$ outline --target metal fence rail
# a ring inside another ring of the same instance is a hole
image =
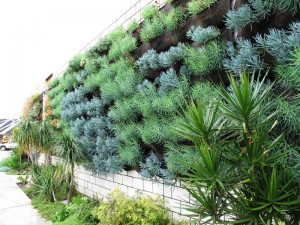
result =
[[[100,34],[95,37],[87,44],[81,49],[78,52],[78,54],[82,53],[89,49],[90,48],[95,45],[100,38],[105,36],[109,33],[113,31],[118,27],[123,26],[125,29],[131,21],[134,20],[138,21],[140,24],[143,20],[142,15],[142,11],[146,6],[151,5],[155,5],[160,8],[161,8],[166,4],[166,0],[139,0],[132,6],[103,30]],[[69,61],[63,65],[60,69],[53,73],[53,77],[56,77],[62,75],[66,70],[68,66]]]

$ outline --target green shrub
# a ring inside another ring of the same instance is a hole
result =
[[[224,43],[217,41],[211,41],[206,45],[197,49],[189,47],[186,48],[186,54],[184,58],[186,66],[197,75],[204,75],[221,68],[223,63],[223,60],[225,56],[225,47]]]
[[[137,20],[135,19],[134,19],[131,21],[130,22],[127,27],[127,30],[131,33],[136,29],[138,28],[139,24]]]
[[[127,143],[124,145],[120,145],[118,148],[118,153],[120,158],[125,165],[132,165],[130,166],[138,165],[138,164],[142,158],[142,150],[140,145],[132,140],[131,139],[131,143]],[[130,141],[128,140],[127,140],[128,142]]]
[[[132,51],[136,48],[137,44],[137,42],[135,38],[129,35],[127,35],[121,39],[117,40],[114,41],[108,53],[108,57],[111,59],[117,59],[121,57],[123,53],[128,53]]]
[[[10,174],[19,174],[26,173],[30,165],[30,163],[22,159],[18,152],[18,148],[16,148],[11,151],[11,155],[7,158],[0,161],[0,167],[4,170],[5,167],[10,169]],[[7,171],[2,171],[5,172]]]
[[[157,7],[153,5],[148,5],[150,6],[147,6],[143,9],[142,14],[142,16],[144,20],[149,20],[156,16],[159,13],[159,9]]]
[[[140,37],[142,41],[144,43],[149,41],[157,37],[162,34],[165,30],[165,26],[164,19],[165,15],[161,12],[159,12],[157,16],[156,16],[151,20],[145,20],[145,22],[140,33]]]
[[[119,190],[114,190],[109,196],[107,202],[101,202],[100,205],[94,212],[99,220],[99,224],[106,225],[112,225],[110,224],[119,225],[123,224],[130,225],[159,225],[171,225],[172,223],[171,219],[169,218],[167,209],[164,209],[162,199],[158,198],[154,200],[153,199],[142,196],[137,197],[133,199],[127,196]]]
[[[164,18],[164,22],[167,30],[171,31],[175,30],[178,26],[180,24],[185,20],[185,13],[183,9],[181,8],[172,8]]]
[[[58,212],[59,212],[65,208],[65,204],[60,202],[50,202],[45,199],[46,198],[40,197],[35,197],[37,198],[33,198],[31,202],[34,207],[38,210],[42,217],[53,222],[55,222],[57,218],[56,216]]]
[[[51,88],[51,89],[55,87],[59,84],[59,79],[57,78],[55,78],[48,83],[49,88]]]
[[[210,6],[217,2],[219,0],[190,0],[192,1],[188,2],[187,6],[189,14],[193,16],[194,15],[198,14],[199,13]]]
[[[66,196],[68,185],[68,176],[65,175],[65,171],[63,171],[61,167],[51,166],[52,165],[46,166],[38,166],[33,164],[32,167],[31,174],[31,178],[33,183],[35,195],[39,195],[49,201],[55,201],[56,199],[57,198]]]

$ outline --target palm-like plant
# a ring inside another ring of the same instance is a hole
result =
[[[246,74],[242,74],[239,81],[234,78],[230,78],[231,89],[224,88],[220,93],[222,101],[214,102],[215,106],[205,110],[198,101],[197,105],[192,102],[187,108],[185,115],[186,121],[176,128],[179,134],[192,141],[198,150],[198,157],[194,159],[194,164],[186,163],[181,159],[177,160],[186,167],[186,172],[177,177],[185,182],[187,190],[196,201],[196,205],[186,208],[199,216],[199,222],[207,224],[279,224],[283,221],[287,224],[299,224],[297,217],[300,207],[300,186],[296,183],[286,162],[290,154],[288,150],[278,148],[281,136],[274,139],[269,134],[277,123],[274,118],[275,113],[268,114],[271,104],[267,102],[267,98],[271,93],[272,84],[268,86],[264,84],[264,78],[260,81],[254,79],[254,74],[250,80]]]
[[[67,201],[69,204],[73,196],[73,192],[75,183],[74,171],[75,173],[75,164],[84,162],[85,158],[81,149],[80,149],[78,141],[74,138],[72,136],[70,133],[65,132],[61,134],[60,133],[58,140],[57,154],[64,160],[64,164],[66,168],[66,172],[70,174],[70,181],[69,190],[67,196]]]

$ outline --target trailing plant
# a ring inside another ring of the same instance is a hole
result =
[[[206,45],[202,47],[196,49],[191,47],[187,47],[185,55],[184,60],[185,65],[193,72],[198,75],[204,75],[216,70],[220,69],[222,66],[222,62],[225,56],[225,46],[223,42],[217,41],[211,41]]]
[[[220,31],[218,28],[211,26],[204,28],[200,26],[196,27],[192,26],[191,27],[187,33],[187,37],[193,41],[196,42],[203,44],[207,43],[209,41],[218,37],[219,37],[220,33]]]

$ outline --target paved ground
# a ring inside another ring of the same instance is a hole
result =
[[[45,221],[39,214],[37,210],[32,207],[30,199],[29,199],[17,185],[15,182],[16,181],[15,176],[4,175],[5,173],[0,172],[0,225],[50,225],[53,223]],[[0,151],[0,160],[9,156],[9,151]]]

